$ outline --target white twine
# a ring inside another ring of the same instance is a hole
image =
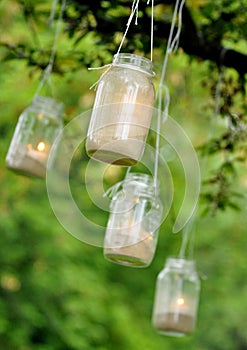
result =
[[[130,26],[134,16],[135,16],[135,25],[139,24],[138,23],[138,15],[139,9],[138,11],[139,4],[139,0],[134,0],[132,4],[131,13],[128,20],[126,25],[126,29],[124,33],[117,51],[115,55],[114,54],[113,62],[109,64],[99,67],[91,67],[87,69],[90,70],[100,70],[106,68],[108,69],[101,75],[101,77],[88,89],[96,89],[97,86],[104,76],[114,65],[118,58],[118,56],[122,48],[123,44],[125,40]],[[152,62],[153,58],[153,50],[154,20],[154,0],[151,0],[151,31],[150,39],[151,43],[150,52],[150,59]],[[147,0],[147,5],[149,5],[150,1],[150,0]]]
[[[179,41],[182,25],[182,11],[185,0],[176,0],[170,31],[168,39],[167,47],[164,59],[163,64],[160,81],[158,89],[158,114],[157,119],[156,142],[155,162],[154,169],[154,181],[156,196],[158,192],[158,176],[159,156],[160,134],[162,114],[163,114],[163,118],[162,123],[166,121],[169,111],[170,97],[169,90],[165,83],[165,78],[169,56],[171,53],[176,51],[178,47]],[[178,25],[176,34],[174,35],[175,26],[177,21],[177,15],[178,17]],[[164,101],[164,106],[162,109],[162,101]],[[163,96],[165,92],[165,96]]]
[[[52,27],[54,22],[55,12],[57,5],[57,1],[59,0],[53,0],[52,6],[49,18],[47,22],[48,26]]]
[[[43,73],[43,76],[38,86],[35,96],[37,96],[41,90],[43,86],[47,80],[49,78],[52,71],[56,52],[58,39],[61,30],[62,20],[63,15],[66,5],[66,0],[62,0],[62,2],[56,27],[53,44],[50,57],[49,62]],[[51,12],[50,18],[53,18],[54,16],[55,7],[57,3],[57,0],[53,0],[53,4]]]
[[[103,78],[108,71],[112,68],[113,64],[112,62],[111,64],[109,64],[99,67],[89,67],[88,70],[100,70],[106,68],[107,68],[106,70],[94,84],[89,87],[89,90],[94,89],[95,91],[99,83]]]
[[[157,128],[155,153],[154,174],[154,180],[155,196],[158,197],[158,177],[159,155],[160,136],[161,122],[164,123],[168,116],[169,111],[170,99],[169,89],[165,83],[164,83],[168,60],[170,53],[176,51],[178,47],[179,41],[182,25],[182,11],[185,0],[177,0],[175,5],[171,27],[168,40],[167,48],[162,69],[161,77],[159,86],[158,91],[158,107]],[[129,27],[134,16],[136,13],[136,24],[137,24],[139,0],[134,0],[132,6],[132,11],[129,19],[127,25],[127,27],[117,52],[113,61],[113,63],[106,65],[102,67],[93,68],[89,68],[90,70],[97,69],[102,69],[107,67],[107,69],[101,76],[97,82],[93,84],[90,88],[96,87],[105,74],[111,69],[122,47],[124,41],[126,37]],[[152,0],[151,30],[151,61],[153,57],[153,30],[154,8],[154,0]],[[178,15],[178,25],[176,33],[174,37],[174,32],[177,19]],[[151,0],[147,0],[147,4],[148,6]],[[126,177],[129,172],[130,167],[126,173]]]
[[[138,16],[138,12],[139,0],[134,0],[133,2],[130,16],[127,22],[126,29],[124,33],[118,49],[115,56],[115,61],[120,52],[127,35],[128,31],[134,16],[136,15],[135,23],[137,26]]]
[[[196,209],[191,218],[186,226],[183,231],[183,237],[179,255],[180,258],[184,258],[187,245],[189,244],[189,258],[191,259],[193,258],[195,239],[195,229],[191,232],[192,227],[195,225],[197,210]],[[218,117],[220,113],[220,101],[222,93],[221,94],[221,89],[224,76],[224,70],[222,66],[224,57],[228,49],[223,48],[220,55],[220,59],[219,76],[216,85],[215,95],[214,102],[214,117]],[[202,177],[205,172],[206,167],[208,158],[208,153],[203,159],[201,167],[201,171]],[[207,136],[207,140],[209,141],[212,135],[212,119],[211,117],[209,132]],[[190,238],[190,243],[188,242]],[[191,238],[190,236],[191,233]]]
[[[182,24],[182,13],[183,7],[185,3],[185,0],[182,0],[180,4],[179,3],[178,18],[178,22],[177,31],[175,36],[171,44],[171,51],[175,52],[178,48],[180,35],[181,34]]]
[[[151,26],[150,43],[150,60],[153,61],[153,45],[154,29],[154,0],[152,0],[151,3]],[[148,0],[147,3],[148,6],[150,2],[150,0]]]
[[[195,225],[197,209],[195,211],[191,218],[183,230],[182,242],[180,250],[179,255],[180,258],[184,258],[188,244],[189,244],[189,251],[188,255],[190,259],[192,259],[194,254],[195,234],[195,230],[191,231],[193,226]],[[218,117],[220,108],[221,88],[224,73],[222,68],[220,66],[220,71],[218,80],[216,86],[215,96],[215,100],[214,113],[215,117]],[[208,158],[207,154],[203,159],[201,167],[201,171],[202,177],[205,170]],[[209,140],[210,140],[212,132],[212,128],[210,126],[207,138]],[[211,124],[212,122],[212,118],[210,123]],[[190,238],[190,243],[189,241]]]
[[[187,246],[189,242],[189,238],[191,238],[189,250],[189,256],[192,260],[193,256],[194,246],[194,236],[195,235],[191,236],[192,232],[192,227],[194,226],[196,214],[196,211],[195,211],[188,222],[187,223],[183,230],[182,235],[182,241],[179,253],[179,258],[184,258],[185,256]]]
[[[115,61],[117,58],[117,57],[121,50],[124,42],[126,38],[128,31],[132,21],[133,17],[136,16],[135,21],[135,25],[137,25],[138,24],[139,0],[134,0],[132,6],[132,8],[130,16],[127,22],[126,30],[125,31],[121,41],[119,47],[115,56]],[[152,0],[151,3],[151,36],[150,34],[151,40],[151,47],[150,52],[151,60],[152,62],[153,54],[153,32],[154,12],[154,0]],[[147,5],[149,5],[150,1],[151,0],[147,0]]]

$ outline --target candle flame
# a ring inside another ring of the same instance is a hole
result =
[[[45,149],[45,143],[43,142],[39,142],[37,146],[37,150],[41,152],[43,152]]]
[[[180,305],[184,305],[185,301],[184,298],[181,297],[177,299],[177,304]]]

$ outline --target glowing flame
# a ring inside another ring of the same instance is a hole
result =
[[[37,146],[37,150],[41,152],[43,152],[45,149],[45,143],[43,142],[39,142]]]
[[[184,305],[185,301],[184,298],[181,297],[177,299],[177,304],[180,305]]]

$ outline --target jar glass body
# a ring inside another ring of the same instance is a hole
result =
[[[155,97],[154,87],[151,79],[153,75],[152,68],[152,62],[144,57],[130,54],[119,54],[114,62],[113,66],[103,75],[98,84],[96,95],[88,131],[86,145],[86,149],[89,156],[97,160],[118,165],[127,166],[133,165],[140,160],[143,153],[151,121]]]
[[[58,102],[52,98],[37,96],[33,100],[31,105],[23,111],[18,120],[15,130],[6,158],[6,166],[12,170],[22,174],[40,177],[44,177],[46,173],[46,167],[49,154],[51,147],[57,136],[63,127],[63,124],[61,116],[63,111],[63,104]]]
[[[200,282],[195,267],[194,261],[184,259],[168,258],[165,268],[159,273],[157,281],[152,321],[156,330],[160,333],[173,336],[182,336],[193,332],[196,321],[200,289]]]
[[[152,177],[148,175],[132,173],[128,175],[124,182],[122,190],[118,192],[111,202],[109,219],[107,225],[104,243],[104,255],[106,259],[119,264],[136,267],[147,267],[151,262],[155,253],[158,235],[158,230],[161,222],[162,212],[162,205],[160,199],[155,197]]]

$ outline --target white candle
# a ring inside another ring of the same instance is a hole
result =
[[[170,311],[176,313],[184,313],[188,314],[190,313],[190,309],[186,300],[183,296],[180,296],[173,300],[170,307]]]
[[[11,168],[18,172],[23,173],[27,175],[32,175],[40,177],[44,177],[46,173],[46,162],[48,155],[49,147],[43,142],[39,142],[35,150],[30,143],[28,146],[19,148],[17,156],[18,162],[16,158],[12,165],[11,163]]]
[[[48,155],[48,149],[47,145],[43,142],[42,141],[37,144],[37,148],[35,149],[29,144],[28,146],[28,150],[26,156],[33,158],[33,159],[42,163],[46,162]]]
[[[195,318],[193,312],[189,306],[186,300],[182,295],[173,300],[171,304],[167,311],[162,311],[157,313],[154,319],[154,324],[157,329],[162,332],[172,335],[176,336],[180,336],[187,333],[191,333],[193,331],[194,327]]]

